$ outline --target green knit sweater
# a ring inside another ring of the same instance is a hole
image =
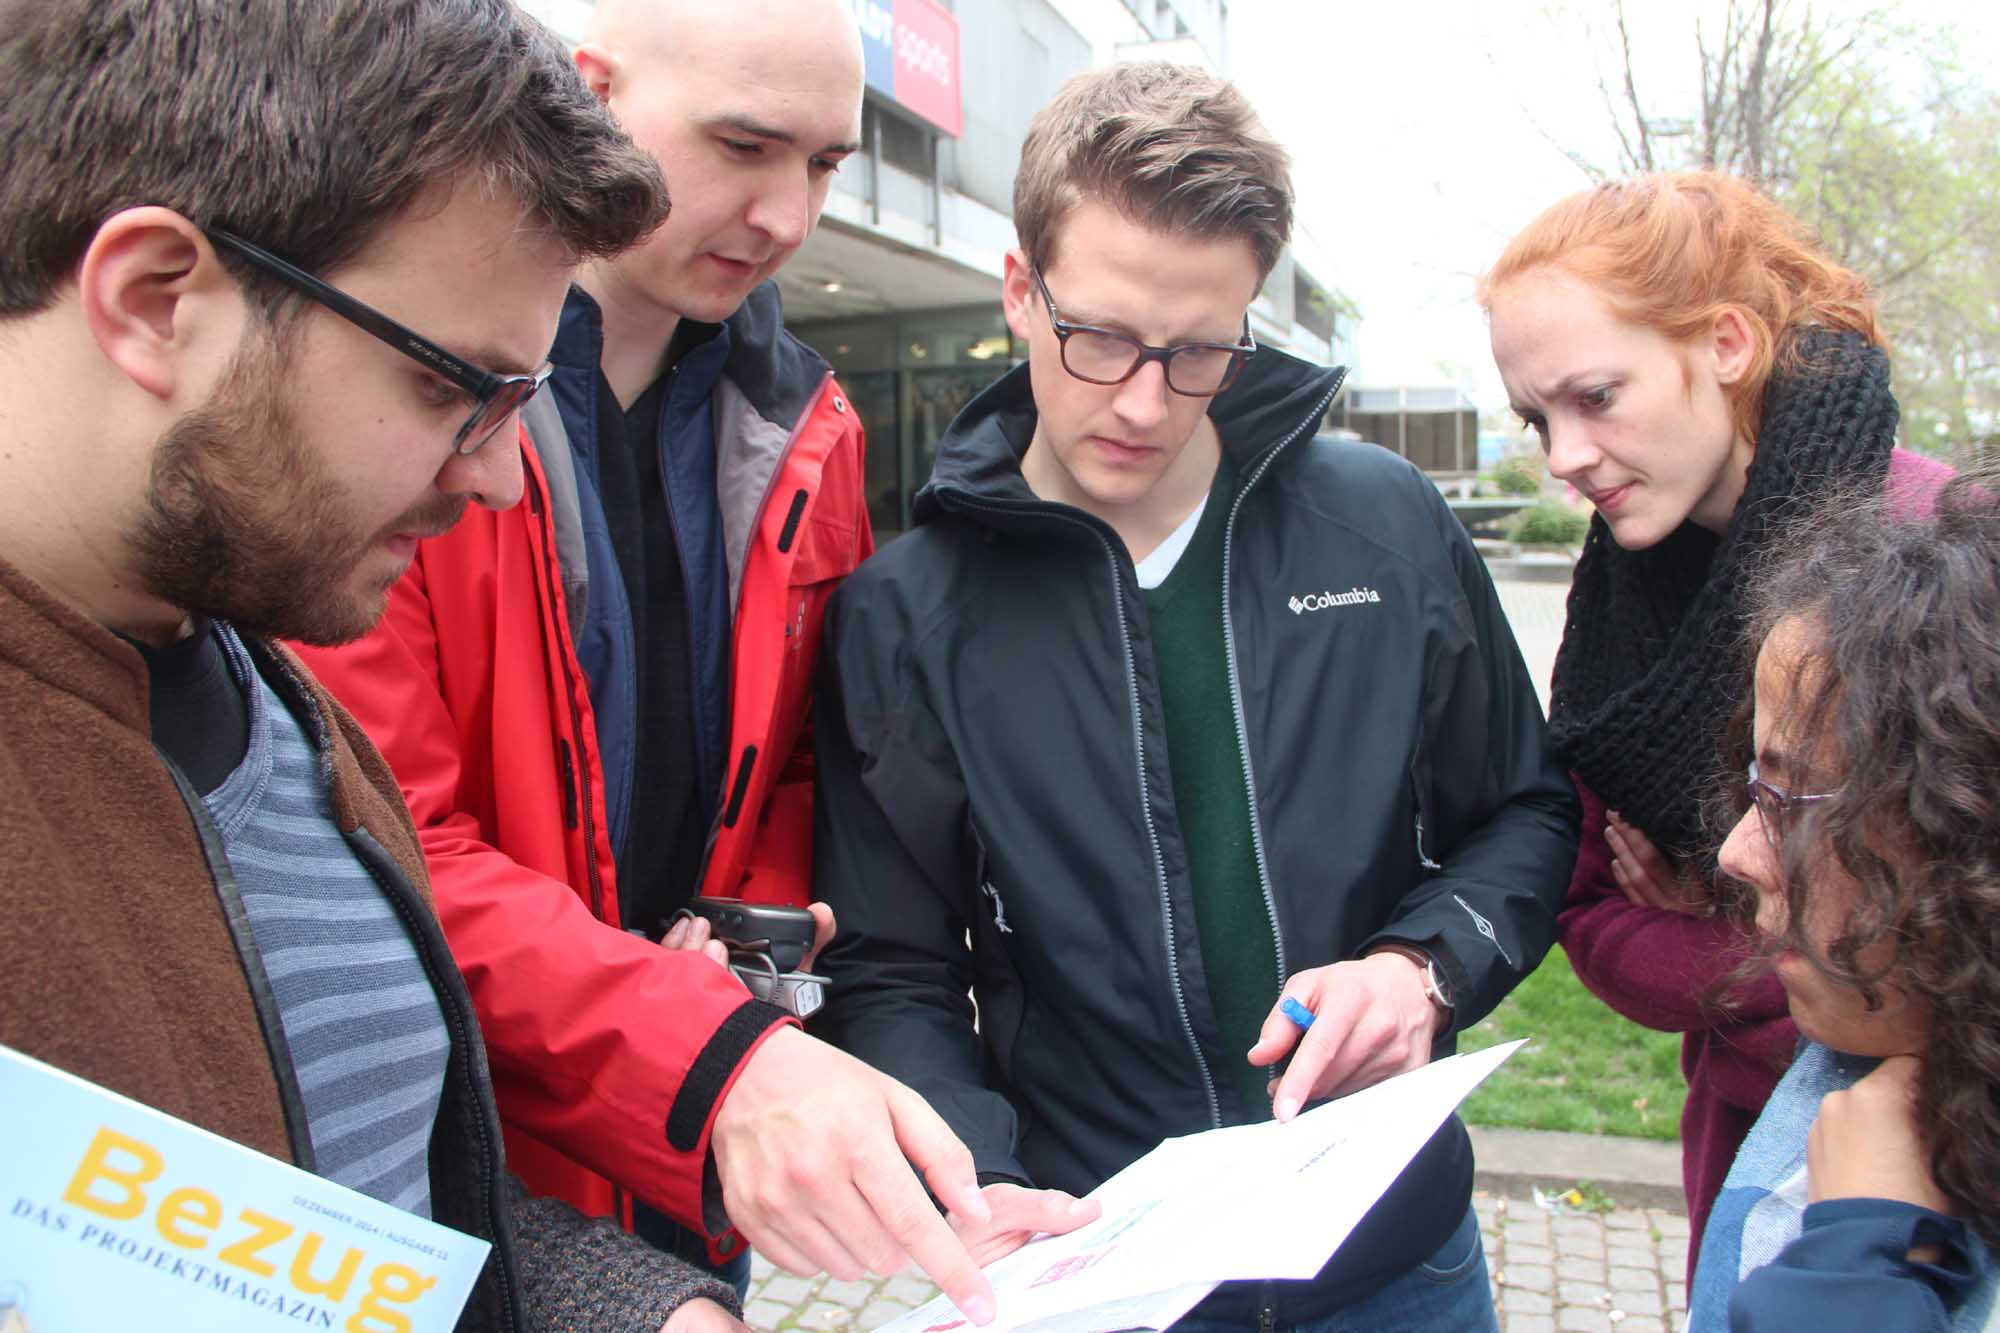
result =
[[[1245,1057],[1279,993],[1276,941],[1259,880],[1252,832],[1244,754],[1238,742],[1230,693],[1223,616],[1223,549],[1227,514],[1235,492],[1235,476],[1224,459],[1193,538],[1160,587],[1144,592],[1164,713],[1173,793],[1190,875],[1204,970],[1227,1057],[1217,1076],[1236,1084],[1251,1121],[1271,1117],[1267,1070],[1251,1066]]]

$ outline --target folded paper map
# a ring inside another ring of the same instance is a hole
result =
[[[1285,1125],[1271,1122],[1225,1128],[1168,1140],[1090,1193],[1104,1208],[1099,1220],[1069,1235],[1042,1238],[987,1267],[998,1301],[998,1317],[984,1333],[1109,1333],[1113,1330],[1166,1328],[1223,1281],[1312,1278],[1469,1092],[1525,1043],[1515,1042],[1452,1057],[1312,1109]],[[943,1296],[884,1327],[882,1333],[973,1333],[974,1327]]]

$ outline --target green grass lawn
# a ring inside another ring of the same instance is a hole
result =
[[[1524,1036],[1534,1039],[1467,1099],[1460,1111],[1466,1121],[1480,1125],[1675,1139],[1686,1089],[1679,1068],[1680,1037],[1639,1027],[1613,1012],[1581,986],[1560,946],[1551,950],[1543,964],[1488,1017],[1460,1037],[1459,1048],[1468,1052]]]

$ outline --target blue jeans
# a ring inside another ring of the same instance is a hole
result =
[[[734,1257],[718,1263],[711,1262],[705,1238],[696,1232],[681,1226],[671,1218],[635,1200],[633,1205],[634,1233],[658,1249],[673,1254],[711,1273],[735,1287],[740,1301],[748,1298],[751,1274],[750,1247],[745,1243]]]
[[[1433,1255],[1361,1302],[1319,1320],[1277,1327],[1300,1333],[1499,1333],[1476,1212],[1469,1205],[1462,1223]],[[1237,1333],[1236,1326],[1219,1322],[1183,1320],[1173,1326],[1173,1333]]]

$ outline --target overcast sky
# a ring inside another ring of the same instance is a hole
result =
[[[1505,406],[1470,286],[1510,236],[1546,204],[1588,183],[1551,140],[1615,161],[1588,47],[1575,17],[1551,18],[1548,0],[1403,0],[1402,4],[1335,0],[1232,0],[1228,69],[1294,155],[1300,210],[1321,275],[1363,307],[1355,378],[1361,384],[1462,384],[1486,407]],[[1692,38],[1694,15],[1721,7],[1684,0],[1630,0],[1643,87],[1694,106],[1697,67]],[[1916,24],[1950,15],[1959,26],[1968,69],[2000,69],[2000,5],[1903,0],[1896,12]],[[1055,0],[1100,45],[1130,38],[1118,0]],[[1558,0],[1562,9],[1608,21],[1611,0]],[[1815,8],[1838,13],[1861,0],[1822,0]]]

